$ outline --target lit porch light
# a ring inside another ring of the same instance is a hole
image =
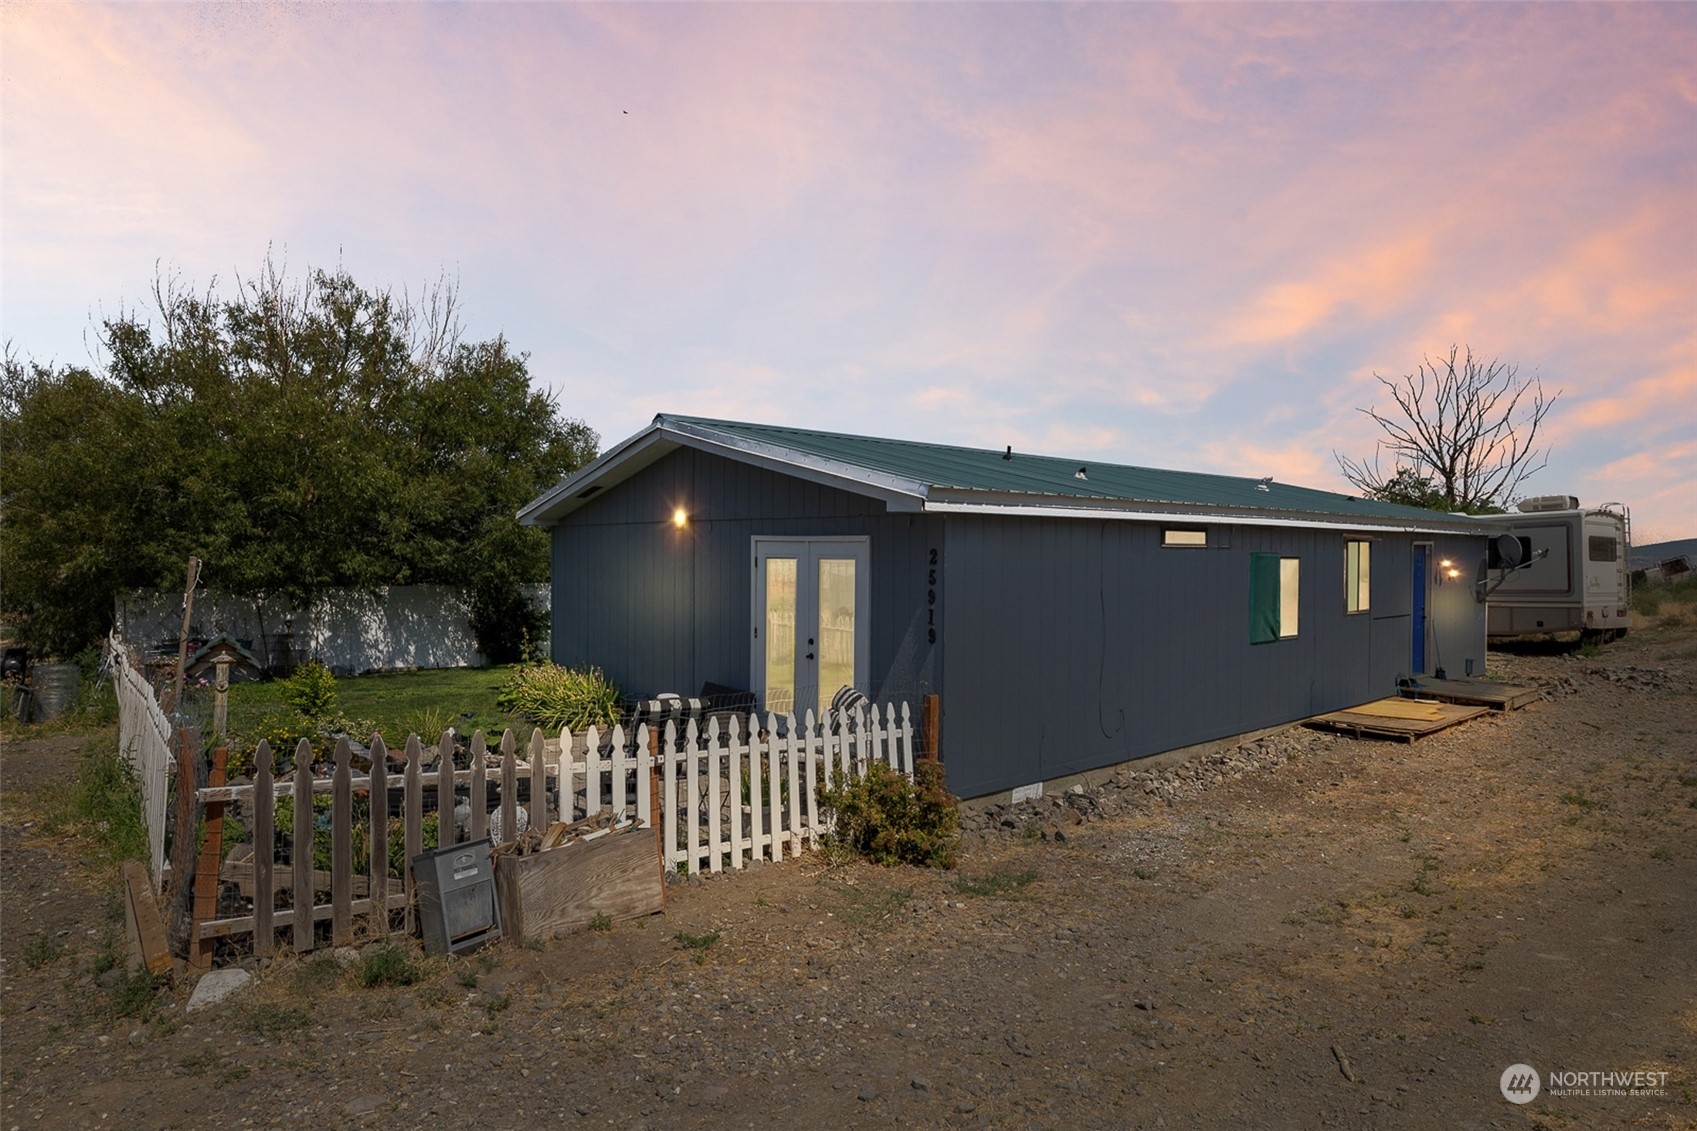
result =
[[[674,510],[672,517],[672,522],[675,527],[679,529],[685,528],[688,523],[688,513],[681,505]]]

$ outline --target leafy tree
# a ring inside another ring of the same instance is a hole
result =
[[[432,582],[458,586],[467,594],[480,649],[493,660],[515,659],[542,626],[522,587],[548,577],[547,537],[513,518],[522,503],[594,456],[599,437],[530,386],[526,358],[500,338],[474,344],[461,341],[453,288],[439,284],[416,302],[361,286],[344,272],[315,271],[293,284],[268,260],[255,278],[238,281],[232,297],[188,291],[174,277],[157,280],[150,319],[128,310],[101,324],[102,371],[23,364],[8,352],[0,388],[0,467],[0,607],[37,649],[69,655],[109,625],[114,594],[125,588],[180,588],[188,554],[203,558],[211,585],[258,599],[281,595],[302,606],[331,589]]]
[[[1391,396],[1396,410],[1361,409],[1385,432],[1370,460],[1355,460],[1333,452],[1345,478],[1366,497],[1453,512],[1483,513],[1502,510],[1513,500],[1521,482],[1546,464],[1535,440],[1539,429],[1561,391],[1546,395],[1538,377],[1520,377],[1517,368],[1494,359],[1487,363],[1476,360],[1470,348],[1452,347],[1447,356],[1435,362],[1428,356],[1415,373],[1393,380],[1374,374]],[[1380,457],[1388,449],[1394,466],[1388,474],[1381,469]]]

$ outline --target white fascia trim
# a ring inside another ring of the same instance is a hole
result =
[[[1484,536],[1486,532],[1457,526],[1434,526],[1416,523],[1396,523],[1382,519],[1360,520],[1345,516],[1329,519],[1248,515],[1215,512],[1127,510],[1123,508],[974,503],[928,500],[923,509],[928,513],[1077,518],[1159,523],[1165,522],[1208,523],[1231,525],[1291,527],[1310,529],[1332,529],[1378,533],[1434,533]]]
[[[692,447],[794,477],[858,494],[882,499],[891,511],[917,512],[923,509],[929,486],[920,482],[776,445],[755,441],[697,425],[668,420],[663,417],[657,420],[658,427]]]

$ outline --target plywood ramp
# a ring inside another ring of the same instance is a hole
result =
[[[1483,706],[1498,710],[1514,710],[1540,698],[1542,692],[1537,688],[1512,685],[1478,678],[1444,679],[1421,677],[1402,689],[1402,695],[1434,699],[1450,703]]]
[[[1487,712],[1487,707],[1396,697],[1391,697],[1307,719],[1309,725],[1348,732],[1359,736],[1367,734],[1404,739],[1410,741],[1448,728]]]

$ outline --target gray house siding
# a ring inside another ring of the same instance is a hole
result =
[[[1395,693],[1396,676],[1408,674],[1412,656],[1408,535],[1374,537],[1370,611],[1351,615],[1344,611],[1344,532],[1258,527],[1212,528],[1209,548],[1163,548],[1159,524],[1054,519],[956,516],[949,519],[946,551],[948,684],[943,693],[945,752],[951,789],[964,796],[978,795],[1286,722]],[[1302,560],[1297,637],[1256,645],[1249,644],[1249,554],[1266,551]],[[1483,672],[1483,611],[1461,581],[1431,591],[1431,622],[1457,622],[1434,636],[1445,663],[1458,675],[1467,657]],[[1435,554],[1478,557],[1478,540],[1437,538]]]
[[[886,513],[881,502],[687,448],[675,451],[566,517],[552,531],[552,656],[561,665],[600,665],[628,697],[643,697],[667,690],[691,695],[708,681],[746,689],[750,683],[752,540],[755,536],[865,535],[869,538],[870,695],[913,702],[940,683],[940,651],[929,643],[925,621],[929,550],[940,546],[940,521],[933,516]],[[681,531],[670,520],[679,506],[690,516]]]

